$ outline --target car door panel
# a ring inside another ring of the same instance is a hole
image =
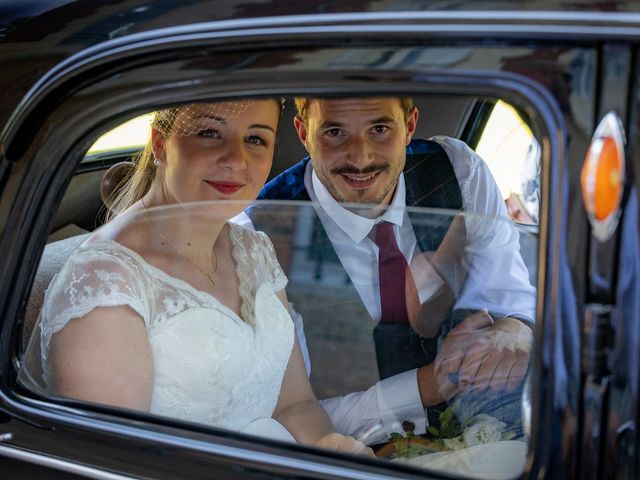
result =
[[[424,135],[465,132],[472,138],[474,128],[464,129],[475,104],[500,97],[524,111],[542,147],[542,193],[537,280],[539,291],[532,396],[532,431],[526,476],[591,477],[614,469],[621,478],[636,478],[638,470],[638,404],[637,335],[623,333],[637,330],[637,222],[637,191],[628,191],[618,246],[600,245],[591,239],[579,188],[579,169],[597,120],[611,107],[624,113],[626,131],[633,135],[631,163],[638,168],[637,135],[638,102],[625,104],[637,88],[637,78],[628,73],[638,62],[622,37],[606,32],[598,19],[589,20],[600,29],[598,38],[561,28],[568,19],[559,20],[536,37],[545,15],[523,27],[524,18],[512,12],[516,23],[468,17],[463,42],[459,36],[460,18],[443,18],[456,27],[457,37],[427,14],[368,18],[354,15],[297,23],[286,18],[169,28],[111,40],[67,59],[48,72],[22,101],[4,133],[0,163],[5,181],[0,182],[0,251],[7,252],[0,287],[0,414],[7,412],[0,431],[13,434],[0,447],[88,467],[95,471],[74,470],[0,453],[0,466],[15,472],[29,464],[29,475],[116,475],[147,478],[435,478],[439,475],[404,467],[358,462],[334,454],[320,455],[302,447],[287,448],[275,443],[251,441],[241,435],[93,406],[38,397],[17,383],[16,363],[19,358],[20,321],[39,258],[49,233],[82,217],[81,227],[89,230],[100,201],[95,195],[103,169],[81,173],[77,168],[88,147],[101,133],[133,116],[175,102],[253,95],[325,93],[340,94],[426,93]],[[609,319],[615,328],[608,353],[614,373],[607,384],[595,382],[584,389],[585,357],[596,354],[581,332],[594,302],[611,304]],[[304,154],[290,131],[292,148],[280,152],[275,165],[281,170]],[[552,82],[573,74],[572,90]],[[607,280],[603,291],[595,291],[594,273]],[[86,214],[81,214],[73,207],[87,197]],[[64,191],[80,192],[84,187],[90,194],[63,196]],[[540,73],[550,74],[554,81],[546,84]],[[614,36],[618,44],[601,46],[609,41]],[[169,8],[159,17],[167,21]]]

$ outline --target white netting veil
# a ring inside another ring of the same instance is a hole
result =
[[[190,136],[207,129],[213,123],[224,123],[229,120],[237,118],[254,104],[256,100],[250,99],[224,101],[213,103],[203,103],[191,104],[169,109],[157,111],[152,122],[152,128],[157,130],[165,136]]]

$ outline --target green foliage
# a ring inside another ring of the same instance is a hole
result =
[[[419,442],[413,440],[419,438],[411,430],[403,434],[396,432],[390,433],[390,440],[394,445],[395,448],[391,458],[411,458],[429,453],[432,453],[440,450],[436,450]]]
[[[393,454],[393,458],[411,458],[429,453],[433,453],[434,450],[421,443],[415,443],[411,442],[407,439],[402,439],[404,440],[398,442],[394,442],[395,446],[395,450]]]
[[[428,425],[427,430],[434,438],[439,438],[440,434],[439,430],[435,427],[433,426],[429,426]]]
[[[456,437],[461,434],[462,434],[463,428],[458,421],[453,407],[449,405],[444,411],[439,414],[440,426],[440,438],[452,438]]]
[[[433,426],[427,427],[427,431],[432,435],[435,440],[442,439],[447,439],[456,437],[462,434],[463,426],[459,423],[455,414],[455,410],[452,406],[446,407],[446,409],[439,413],[440,429]]]

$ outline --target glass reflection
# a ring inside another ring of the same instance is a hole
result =
[[[155,113],[146,147],[134,161],[114,164],[102,181],[108,223],[92,233],[49,245],[44,253],[58,256],[57,276],[44,282],[48,288],[24,363],[22,382],[50,396],[119,407],[285,442],[292,442],[380,458],[476,476],[508,477],[518,473],[525,459],[527,426],[523,424],[523,401],[533,342],[532,325],[535,318],[537,227],[514,224],[509,218],[503,197],[486,163],[462,141],[447,136],[416,139],[419,113],[411,98],[296,99],[295,133],[309,155],[268,182],[282,110],[280,99],[250,99],[180,106]],[[294,199],[287,202],[253,202],[258,194],[260,199]]]
[[[282,374],[290,350],[281,344],[295,330],[313,390],[338,431],[373,447],[380,459],[483,477],[506,478],[522,470],[527,446],[523,418],[524,386],[531,348],[528,317],[532,319],[535,290],[524,279],[521,284],[505,284],[504,265],[499,262],[509,238],[520,248],[511,267],[530,277],[524,263],[534,264],[536,237],[505,219],[418,208],[405,209],[397,214],[418,234],[410,243],[403,297],[394,299],[408,309],[409,325],[381,322],[382,302],[367,301],[365,296],[383,285],[377,267],[363,275],[350,275],[326,235],[319,231],[321,207],[305,202],[255,202],[228,226],[242,237],[257,228],[267,234],[277,259],[265,266],[257,244],[243,250],[233,244],[236,278],[246,277],[252,325],[209,293],[167,274],[180,265],[145,265],[139,255],[100,236],[80,247],[80,253],[104,265],[103,250],[108,247],[116,257],[136,260],[135,288],[142,293],[136,311],[154,310],[147,332],[154,374],[149,405],[126,407],[273,439],[305,442],[280,423],[274,406],[284,384]],[[116,404],[100,389],[93,398],[73,396],[55,386],[54,376],[68,367],[64,364],[47,365],[51,355],[47,340],[65,328],[49,321],[35,328],[21,374],[22,382],[51,396],[72,396],[99,403]],[[137,215],[134,222],[173,223],[172,240],[181,241],[195,215],[215,222],[241,207],[210,202],[150,209]],[[93,298],[106,288],[128,294],[121,278],[103,268],[102,276],[108,283],[89,292],[85,279],[92,272],[78,270],[57,276],[60,289],[77,296],[76,309],[84,295]],[[287,309],[274,296],[275,278],[286,282]],[[509,316],[520,316],[523,329],[496,328]],[[110,357],[103,367],[107,369],[121,361]],[[364,205],[346,205],[355,213]],[[482,302],[483,307],[473,306],[473,300]]]

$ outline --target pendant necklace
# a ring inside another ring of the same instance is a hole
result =
[[[174,253],[181,257],[188,262],[198,270],[204,276],[205,276],[214,287],[216,286],[216,282],[213,276],[216,273],[218,265],[217,259],[217,255],[214,247],[212,250],[215,260],[215,267],[210,274],[201,268],[194,262],[189,258],[174,247],[160,231],[155,224],[152,219],[148,212],[145,204],[143,199],[141,197],[141,203],[143,207],[145,214],[152,226],[155,231],[163,241],[166,246],[170,248]]]

